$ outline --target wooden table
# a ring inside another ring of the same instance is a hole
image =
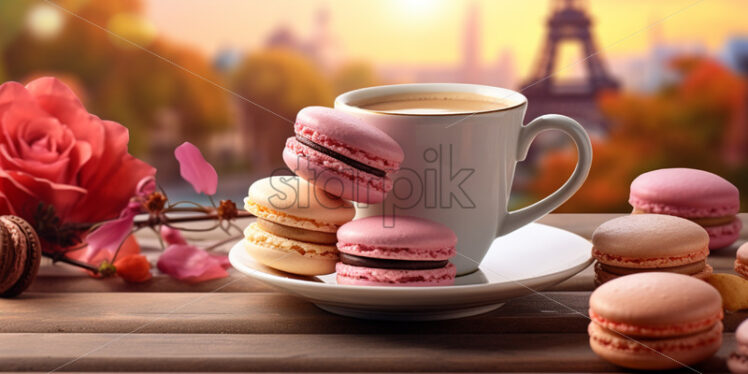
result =
[[[591,268],[545,292],[514,299],[498,310],[480,316],[448,321],[415,323],[363,321],[329,314],[302,300],[279,292],[232,270],[229,278],[193,285],[184,284],[162,276],[144,285],[128,285],[117,279],[94,280],[65,265],[45,266],[29,291],[17,299],[0,301],[0,371],[129,371],[133,372],[176,371],[279,372],[290,371],[346,372],[434,371],[461,372],[470,371],[617,372],[622,370],[597,358],[589,348],[586,330],[589,320],[578,313],[587,314],[588,298],[593,288]],[[589,237],[596,226],[617,215],[601,214],[554,214],[540,221]],[[724,343],[717,355],[695,369],[704,372],[726,371],[724,360],[735,347],[734,330],[748,312],[726,314]],[[732,272],[735,247],[713,252],[709,260],[717,272]],[[741,214],[744,225],[741,242],[748,239],[748,214]]]

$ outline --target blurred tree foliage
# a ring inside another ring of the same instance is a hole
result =
[[[333,85],[336,93],[338,94],[357,89],[366,87],[375,86],[381,84],[376,74],[372,65],[366,62],[360,61],[355,62],[350,62],[345,64],[335,71],[333,75]]]
[[[703,58],[678,58],[670,65],[680,78],[673,84],[665,87],[653,95],[645,95],[624,93],[603,95],[600,99],[600,106],[611,124],[610,138],[594,143],[594,154],[591,172],[585,184],[558,212],[626,212],[632,209],[627,203],[630,183],[638,174],[655,169],[670,167],[686,167],[702,169],[721,175],[738,186],[742,193],[743,211],[748,207],[748,160],[743,158],[728,160],[724,151],[736,126],[746,126],[746,81],[715,61]],[[560,186],[568,176],[576,163],[576,152],[570,148],[548,153],[540,163],[537,179],[530,188],[537,196],[545,196]]]
[[[240,131],[243,137],[247,159],[252,160],[255,173],[269,173],[274,169],[283,166],[281,154],[287,137],[293,135],[293,122],[298,111],[304,107],[314,105],[332,106],[334,96],[330,82],[309,59],[295,51],[283,48],[274,48],[259,51],[248,56],[237,69],[232,78],[232,85],[237,92],[249,101],[237,99],[240,109],[243,127]]]
[[[177,114],[180,133],[172,134],[174,141],[185,139],[202,145],[208,133],[226,128],[230,124],[226,94],[214,86],[146,52],[128,45],[91,24],[64,13],[64,27],[52,38],[38,38],[23,27],[26,6],[19,4],[32,3],[26,0],[1,0],[0,7],[0,47],[5,75],[2,80],[14,80],[24,82],[41,75],[52,75],[66,77],[80,86],[87,109],[98,116],[121,123],[132,130],[130,148],[133,153],[143,155],[149,150],[152,129],[159,127],[159,114],[166,110]],[[222,84],[221,79],[211,68],[210,63],[205,57],[187,48],[175,45],[158,37],[148,40],[139,37],[149,32],[138,32],[138,27],[146,27],[136,22],[144,10],[140,0],[107,1],[103,0],[62,0],[57,4],[102,27],[113,26],[128,39],[135,38],[138,43],[147,43],[148,49],[211,81]],[[123,21],[132,20],[130,29]],[[113,18],[119,21],[112,25]]]
[[[23,26],[24,20],[23,16],[27,10],[30,2],[22,0],[8,0],[4,1],[0,1],[0,51],[3,51],[6,46],[17,36]],[[8,80],[4,61],[0,58],[0,83]]]

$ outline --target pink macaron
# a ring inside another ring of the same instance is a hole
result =
[[[722,342],[723,318],[722,301],[719,292],[707,283],[685,275],[671,273],[649,272],[624,276],[610,281],[596,289],[591,295],[589,313],[591,322],[588,327],[591,348],[600,357],[619,366],[635,369],[659,370],[676,368],[701,362],[719,350]]]
[[[734,269],[736,273],[747,279],[748,279],[748,241],[738,248],[736,255],[736,259],[734,265]]]
[[[369,286],[442,286],[454,284],[457,268],[447,260],[455,255],[457,238],[453,231],[442,224],[421,218],[405,216],[390,217],[372,216],[345,223],[337,232],[338,241],[337,246],[340,253],[340,261],[336,266],[338,284]]]
[[[748,320],[744,320],[736,329],[735,336],[737,343],[737,349],[730,356],[727,362],[728,367],[732,373],[739,374],[748,374]]]
[[[297,115],[294,127],[295,136],[288,138],[283,153],[283,160],[294,173],[333,195],[344,199],[365,203],[380,203],[392,187],[391,174],[398,170],[405,154],[399,144],[384,132],[347,113],[330,108],[314,106],[302,109]]]
[[[717,175],[701,170],[685,168],[670,168],[651,171],[640,175],[631,183],[629,202],[634,208],[634,213],[651,213],[672,215],[689,219],[697,223],[706,229],[710,238],[709,249],[716,249],[728,246],[735,242],[738,238],[742,223],[736,216],[740,209],[739,191],[732,183]]]

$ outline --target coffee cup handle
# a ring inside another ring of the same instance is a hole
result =
[[[590,170],[592,159],[592,149],[589,136],[578,122],[568,117],[554,114],[549,114],[537,118],[521,128],[517,149],[517,161],[525,160],[530,145],[535,137],[540,133],[547,130],[560,130],[570,137],[575,144],[578,154],[577,164],[570,178],[558,189],[543,199],[529,206],[514,211],[508,212],[503,221],[499,223],[496,236],[501,236],[511,232],[545,215],[558,207],[571,197],[583,184]]]

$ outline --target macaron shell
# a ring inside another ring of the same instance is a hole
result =
[[[719,350],[722,342],[723,325],[720,321],[709,329],[693,335],[666,339],[630,339],[610,331],[591,321],[588,327],[588,332],[590,336],[590,345],[593,351],[602,358],[617,365],[633,369],[661,370],[679,368],[685,365],[693,365],[710,357]]]
[[[446,266],[442,268],[423,270],[407,270],[374,268],[355,266],[338,262],[336,265],[337,279],[338,284],[345,285],[401,287],[446,286],[453,284],[456,276],[456,267],[450,263]]]
[[[702,170],[683,168],[672,168],[651,171],[640,175],[631,184],[629,203],[634,207],[650,213],[667,214],[685,217],[716,217],[736,214],[739,210],[739,190],[732,184],[720,176]]]
[[[256,223],[252,223],[244,230],[245,239],[243,243],[248,254],[262,264],[273,268],[295,274],[306,275],[319,275],[333,273],[338,257],[335,247],[297,241],[284,238],[268,233],[259,228]]]
[[[432,250],[436,253],[448,251],[457,244],[457,238],[453,231],[443,224],[422,218],[407,216],[386,217],[382,216],[372,216],[355,220],[342,225],[337,234],[339,246],[347,246],[355,244],[366,247],[385,249],[415,248],[421,250]],[[443,259],[437,256],[418,259]],[[373,255],[369,257],[391,258],[397,257],[382,257]]]
[[[296,133],[303,131],[305,136],[318,143],[320,137],[333,139],[343,146],[366,153],[366,158],[379,157],[393,162],[398,165],[404,158],[404,152],[398,143],[384,132],[364,122],[359,118],[345,112],[325,107],[314,106],[304,108],[297,114],[295,128]],[[361,162],[367,163],[360,154],[344,154]],[[343,147],[332,149],[339,153],[347,152]]]
[[[316,258],[308,256],[304,256],[296,252],[288,251],[276,248],[260,245],[244,240],[243,242],[246,252],[259,263],[272,268],[289,273],[309,276],[329,274],[334,272],[335,260],[323,258]]]
[[[288,226],[296,227],[314,231],[335,232],[339,226],[351,220],[355,215],[355,210],[351,203],[328,195],[323,191],[316,188],[303,179],[296,176],[274,176],[256,181],[250,186],[244,207],[253,214],[264,219]]]
[[[382,178],[357,170],[346,164],[329,156],[323,154],[296,142],[293,138],[289,138],[287,145],[282,154],[285,164],[297,175],[332,195],[342,199],[371,204],[383,202],[387,192],[392,188],[392,182],[388,177]]]
[[[342,156],[355,161],[372,168],[378,169],[385,172],[390,172],[398,169],[400,165],[400,161],[394,161],[351,147],[346,144],[331,138],[308,127],[297,123],[294,127],[296,134],[295,140],[300,143],[304,142],[301,140],[307,140],[312,143],[334,153],[328,156],[338,159],[338,155]],[[304,144],[310,148],[315,148],[308,144]],[[318,149],[315,150],[324,153]]]
[[[709,249],[718,249],[726,247],[732,244],[739,239],[741,228],[742,230],[742,221],[736,216],[735,219],[730,223],[724,225],[718,226],[704,227],[709,236]]]
[[[678,266],[700,261],[708,256],[709,236],[702,227],[686,219],[672,216],[655,214],[636,214],[616,218],[608,221],[599,226],[594,232],[592,237],[593,249],[593,256],[603,263],[625,267],[656,268]]]
[[[703,330],[722,318],[723,314],[721,297],[718,291],[706,282],[686,275],[658,272],[644,272],[614,279],[597,288],[590,297],[590,318],[603,326],[631,336],[659,337],[676,336]]]

